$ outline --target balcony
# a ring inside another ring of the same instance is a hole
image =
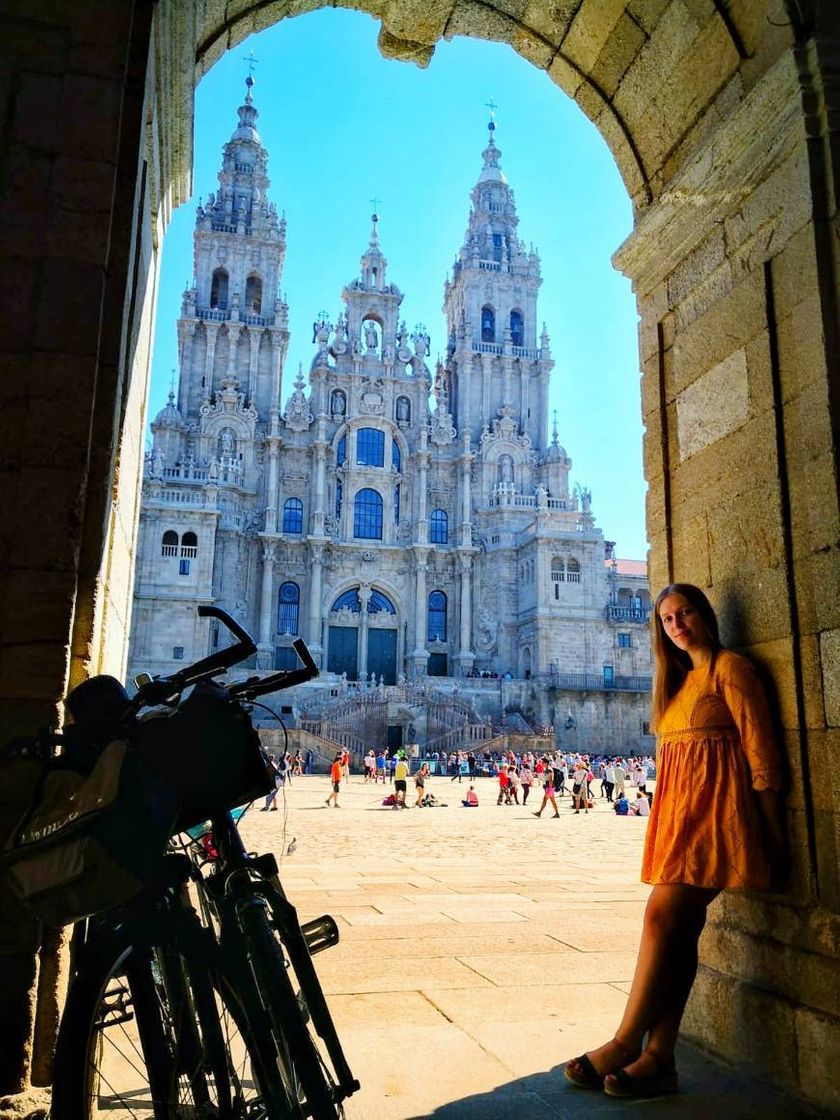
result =
[[[652,679],[648,677],[637,677],[615,676],[611,678],[605,678],[603,674],[576,673],[570,674],[563,674],[553,671],[549,673],[548,681],[549,687],[559,689],[577,691],[622,692],[635,692],[650,693],[652,686]]]
[[[651,608],[648,606],[608,605],[606,608],[606,620],[612,622],[624,622],[647,623],[649,618]]]

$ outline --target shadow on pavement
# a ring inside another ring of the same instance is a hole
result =
[[[821,1114],[781,1094],[766,1084],[719,1063],[692,1047],[683,1044],[679,1049],[680,1092],[675,1095],[629,1101],[618,1100],[600,1092],[580,1090],[565,1080],[562,1066],[503,1084],[491,1091],[451,1102],[428,1114],[411,1116],[410,1120],[582,1120],[587,1117],[622,1119],[648,1117],[652,1120],[815,1120]]]

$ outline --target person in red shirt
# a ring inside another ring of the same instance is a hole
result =
[[[332,790],[325,803],[328,807],[333,799],[335,807],[339,807],[338,802],[338,797],[342,775],[342,753],[340,752],[336,755],[332,765],[330,774],[332,786]]]
[[[502,804],[504,800],[509,800],[508,790],[509,784],[508,767],[507,763],[502,763],[499,772],[499,793],[497,801],[497,805]]]

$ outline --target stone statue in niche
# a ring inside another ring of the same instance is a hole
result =
[[[344,393],[341,390],[333,392],[331,399],[331,412],[334,417],[344,417],[346,410],[346,401]]]
[[[228,429],[224,429],[220,435],[219,444],[219,450],[221,455],[233,455],[235,452],[235,440],[232,432]]]
[[[398,421],[406,423],[410,421],[410,403],[407,397],[402,396],[397,399],[396,410],[396,418]]]
[[[378,347],[378,335],[373,321],[367,320],[364,326],[364,334],[366,347],[369,351],[374,350]]]
[[[513,482],[513,463],[509,456],[503,456],[499,462],[499,466],[500,480],[503,482]]]

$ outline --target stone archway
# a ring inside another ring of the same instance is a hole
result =
[[[374,0],[358,5],[380,21],[383,54],[425,65],[438,39],[464,33],[509,43],[567,93],[595,123],[615,157],[635,209],[635,229],[615,261],[633,281],[639,308],[649,533],[653,583],[678,575],[707,587],[721,614],[727,640],[753,651],[776,685],[792,776],[788,815],[797,855],[792,889],[776,899],[725,899],[708,934],[688,1025],[711,1046],[826,1103],[832,1098],[830,1047],[837,1053],[837,1019],[829,972],[840,921],[838,790],[831,750],[838,737],[837,471],[838,379],[836,209],[837,137],[829,123],[838,101],[836,73],[826,61],[840,45],[837,5],[765,0],[629,0],[623,3],[420,3]],[[0,613],[5,736],[50,720],[67,681],[104,668],[120,673],[125,659],[150,342],[159,248],[171,209],[189,195],[193,82],[247,34],[313,6],[241,1],[227,6],[122,0],[106,8],[59,1],[45,9],[15,0],[4,8],[1,43],[8,61],[4,145],[4,228],[5,321],[1,339],[8,366],[0,428],[6,482],[0,527],[5,595]]]

